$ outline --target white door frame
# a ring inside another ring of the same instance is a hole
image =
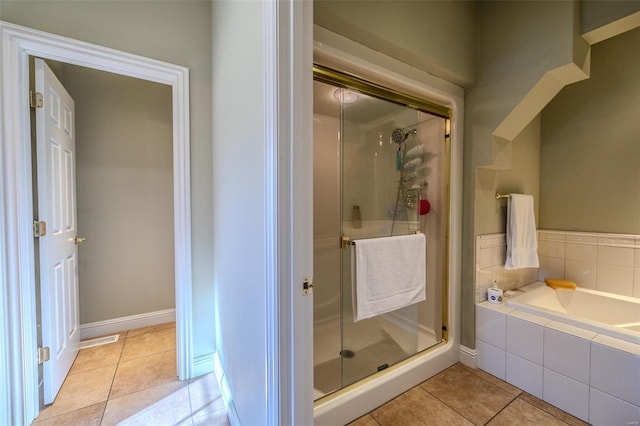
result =
[[[33,231],[32,166],[30,112],[28,100],[29,80],[29,56],[36,56],[172,86],[173,136],[174,221],[177,357],[177,371],[180,379],[190,378],[192,373],[192,319],[190,175],[189,94],[189,72],[187,68],[0,21],[0,206],[0,328],[0,424],[29,424],[39,413],[36,316],[36,288]]]

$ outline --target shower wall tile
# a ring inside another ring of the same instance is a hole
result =
[[[568,242],[588,244],[598,244],[598,234],[590,233],[570,232],[566,232],[566,237],[565,241]]]
[[[628,247],[633,248],[635,245],[636,236],[632,235],[622,234],[604,234],[598,233],[598,243],[600,246],[605,245],[624,247]]]
[[[528,268],[516,270],[506,270],[503,265],[502,265],[491,268],[492,274],[492,282],[496,282],[499,288],[506,290],[516,289],[536,281],[538,272],[538,268]]]
[[[504,264],[506,256],[506,242],[504,234],[493,234],[489,235],[482,235],[477,237],[476,244],[476,266],[481,269],[484,269],[493,266]]]
[[[543,230],[538,230],[538,239],[540,240],[553,241],[565,241],[566,239],[566,235],[567,233],[563,231]]]
[[[608,246],[599,245],[597,253],[598,264],[605,264],[629,267],[633,267],[634,261],[634,251],[632,247]]]
[[[475,286],[476,304],[486,300],[486,290],[495,282],[499,288],[506,290],[515,289],[536,281],[542,281],[546,278],[565,278],[576,282],[578,286],[627,296],[640,297],[640,235],[636,235],[548,230],[538,230],[538,251],[540,267],[536,269],[512,270],[505,270],[506,243],[505,234],[493,234],[478,236],[476,240],[476,263]]]
[[[509,290],[521,287],[537,280],[537,268],[532,268],[517,270],[505,270],[504,266],[506,259],[506,240],[504,232],[503,234],[492,234],[476,236],[476,249],[475,300],[478,304],[486,299],[486,292],[489,287],[495,285],[504,290]]]
[[[565,265],[564,260],[566,249],[566,233],[562,231],[550,231],[540,230],[538,233],[538,245],[539,263],[540,265],[538,269],[537,280],[542,281],[547,277],[554,278],[565,276]]]
[[[538,273],[538,280],[543,280],[548,277],[569,279],[576,282],[580,287],[629,296],[640,297],[640,235],[539,230],[538,235],[540,266]],[[564,241],[564,254],[559,246]]]
[[[594,261],[583,261],[567,259],[564,266],[564,278],[571,280],[577,283],[582,287],[595,290],[597,287],[597,283],[596,279],[597,275],[597,263]]]
[[[596,290],[627,296],[633,296],[634,291],[633,286],[634,284],[633,269],[628,267],[624,267],[601,264],[598,265],[597,281]]]
[[[538,280],[542,281],[548,277],[554,278],[555,277],[565,277],[565,263],[564,259],[545,256],[539,256],[539,262],[540,266],[538,270]]]
[[[565,258],[575,260],[590,262],[596,262],[598,255],[598,246],[594,244],[590,244],[567,242],[566,245]]]
[[[560,258],[565,257],[565,241],[554,241],[540,240],[538,243],[538,251],[539,255],[544,256],[555,257]]]

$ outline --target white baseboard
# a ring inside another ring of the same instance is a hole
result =
[[[191,369],[192,373],[192,377],[196,377],[213,372],[214,372],[215,353],[210,353],[212,354],[207,354],[196,357],[192,360],[192,367]]]
[[[174,321],[176,318],[174,308],[170,309],[123,317],[102,321],[84,324],[80,324],[80,338],[84,339],[111,334],[118,333],[124,331]]]
[[[459,350],[460,354],[460,362],[465,365],[473,368],[477,368],[477,350],[469,348],[460,344]]]
[[[214,370],[218,384],[226,410],[229,421],[232,426],[240,426],[239,416],[238,416],[233,399],[222,365],[222,364],[217,352],[213,354]]]

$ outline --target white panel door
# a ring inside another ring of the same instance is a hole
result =
[[[43,107],[36,110],[38,220],[46,222],[46,235],[39,238],[41,302],[42,316],[42,345],[50,348],[50,360],[44,363],[44,403],[49,404],[54,400],[78,352],[79,342],[78,264],[76,208],[75,169],[74,101],[42,59],[35,59],[36,91],[43,95]]]

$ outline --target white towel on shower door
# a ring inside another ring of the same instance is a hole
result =
[[[508,202],[507,215],[506,238],[507,251],[506,256],[505,269],[535,268],[539,267],[539,261],[537,251],[537,238],[534,211],[534,201],[533,196],[521,194],[511,194]]]
[[[409,235],[355,240],[351,253],[352,293],[352,300],[354,316],[354,322],[386,313],[425,300],[426,276],[426,238],[424,234]]]

